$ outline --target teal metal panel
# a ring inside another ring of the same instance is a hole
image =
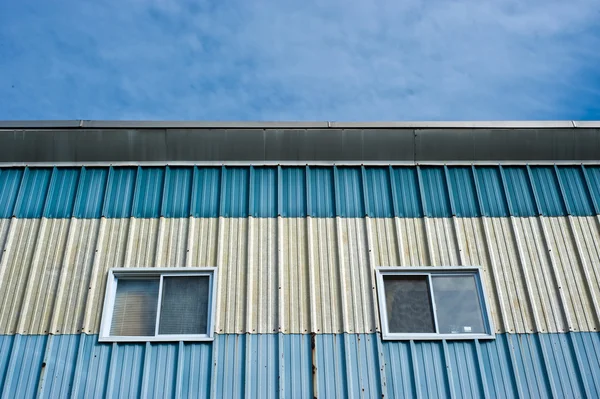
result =
[[[337,167],[334,171],[335,182],[336,216],[345,217],[365,217],[363,182],[362,181],[362,172],[361,168],[355,167]]]
[[[54,168],[51,180],[49,187],[45,206],[43,216],[47,218],[69,218],[72,216],[75,199],[79,182],[80,168]]]
[[[586,178],[587,187],[592,197],[592,201],[594,205],[595,212],[597,215],[600,214],[600,166],[584,166],[584,174]]]
[[[329,167],[309,167],[307,173],[308,173],[307,182],[307,188],[309,199],[307,214],[312,217],[334,217],[336,214],[335,210],[334,179],[333,168]]]
[[[454,206],[454,212],[457,217],[477,217],[481,216],[480,209],[473,173],[471,167],[448,167],[448,173],[452,202]]]
[[[77,218],[101,218],[103,205],[107,184],[107,180],[109,172],[109,168],[82,168],[74,209],[73,216]]]
[[[391,170],[392,197],[394,206],[394,213],[397,217],[416,218],[423,216],[423,212],[421,194],[416,168],[412,167],[393,167]]]
[[[424,205],[424,212],[426,217],[448,217],[452,216],[447,182],[443,167],[422,167],[420,170],[421,176]],[[455,190],[461,190],[458,186]]]
[[[558,178],[555,172],[555,168],[550,166],[545,167],[530,167],[531,171],[533,182],[542,213],[545,216],[566,216],[567,214],[564,199],[559,185]]]
[[[221,202],[220,216],[229,217],[235,217],[239,218],[248,217],[249,205],[249,168],[245,167],[223,167]]]
[[[48,168],[27,168],[26,167],[15,207],[15,216],[19,218],[40,218],[42,215],[47,195],[52,173],[52,169]]]
[[[503,185],[500,170],[497,166],[491,167],[475,167],[476,185],[481,201],[481,208],[482,216],[493,217],[509,217],[509,212],[506,194]]]
[[[281,167],[281,188],[280,211],[282,217],[307,217],[307,196],[306,167]]]
[[[221,190],[221,168],[215,168],[201,167],[203,168],[194,167],[193,182],[191,202],[191,213],[193,217],[211,218],[215,218],[219,216],[219,209]]]
[[[390,175],[390,167],[368,167],[364,169],[364,182],[366,201],[366,214],[371,217],[384,218],[394,217],[394,208],[392,198]]]
[[[133,200],[133,205],[132,216],[138,218],[158,218],[160,214],[164,191],[164,186],[165,168],[161,167],[139,167],[138,172]]]
[[[105,218],[129,218],[131,214],[137,176],[137,168],[112,168],[111,166],[109,173],[105,197],[105,201],[102,214]]]
[[[16,201],[24,170],[21,168],[9,168],[5,169],[0,169],[0,218],[9,218],[13,216]]]
[[[250,193],[251,193],[249,214],[254,217],[276,217],[278,212],[277,210],[278,202],[277,196],[278,192],[278,170],[274,167],[251,167],[251,172]]]
[[[192,189],[193,168],[189,167],[166,167],[165,183],[164,190],[162,206],[161,216],[169,218],[185,218],[190,216],[190,208]]]
[[[585,178],[583,172],[583,168],[580,166],[562,166],[557,168],[561,185],[565,192],[565,198],[567,205],[567,209],[570,214],[577,216],[591,216],[595,214],[592,199],[589,191],[587,187]]]
[[[529,217],[538,215],[537,207],[535,201],[534,195],[526,167],[502,167],[506,192],[509,193],[507,197],[510,213],[512,216],[523,217]]]

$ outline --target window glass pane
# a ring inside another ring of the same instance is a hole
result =
[[[428,279],[427,276],[393,276],[389,275],[384,277],[384,282],[386,301],[389,333],[435,333],[435,328],[432,310]]]
[[[141,279],[137,280],[129,279],[118,279],[114,306],[110,332],[111,336],[155,336],[155,329],[158,297],[159,285],[159,279]]]
[[[209,298],[209,276],[175,276],[173,277],[164,277],[163,282],[163,288],[159,328],[159,334],[207,334]]]
[[[432,279],[438,323],[439,332],[442,334],[455,334],[486,333],[484,326],[483,317],[477,284],[474,275],[438,276],[433,275]]]

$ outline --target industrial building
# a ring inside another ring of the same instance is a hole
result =
[[[600,122],[257,123],[60,121],[0,121],[0,397],[5,398],[247,398],[457,398],[600,397]]]

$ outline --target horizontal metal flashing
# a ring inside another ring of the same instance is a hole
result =
[[[600,160],[600,122],[551,121],[489,122],[197,122],[88,121],[0,121],[0,163],[177,162],[248,162],[253,163],[286,162],[310,163],[317,162],[358,162],[375,163],[402,162],[413,163],[438,162],[530,162],[591,161]]]
[[[367,122],[321,121],[162,121],[74,120],[0,120],[0,129],[23,129],[88,128],[124,128],[128,129],[163,128],[213,128],[260,129],[287,128],[319,129],[326,128],[405,128],[409,129],[418,128],[513,128],[517,129],[526,128],[595,128],[600,127],[600,121],[460,121],[389,121]]]

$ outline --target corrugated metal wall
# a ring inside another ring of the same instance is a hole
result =
[[[0,169],[0,363],[5,397],[15,394],[51,396],[186,396],[186,392],[200,392],[199,396],[365,396],[458,396],[462,397],[597,396],[600,386],[598,329],[600,325],[600,166],[504,166],[348,167],[159,167],[19,168]],[[110,267],[216,266],[219,274],[216,329],[218,339],[212,344],[105,345],[96,343],[107,272]],[[377,266],[423,266],[483,265],[485,285],[498,338],[491,342],[380,342],[379,323],[373,268]]]

